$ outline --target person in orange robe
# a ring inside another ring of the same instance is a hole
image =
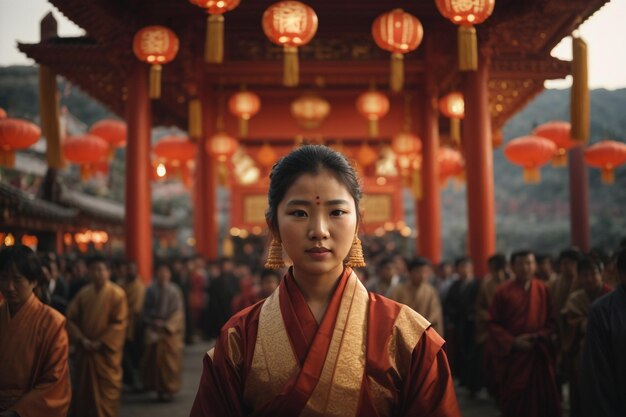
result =
[[[361,246],[356,234],[360,216],[359,208],[360,190],[355,172],[344,156],[324,146],[309,145],[298,148],[275,165],[270,176],[269,207],[266,215],[273,237],[267,267],[281,268],[283,248],[293,264],[270,297],[236,314],[224,325],[214,348],[205,355],[203,373],[191,413],[191,417],[226,416],[460,416],[443,340],[423,317],[408,307],[367,291],[351,268],[363,266]]]
[[[126,333],[128,309],[125,292],[122,288],[110,281],[111,272],[107,260],[98,254],[88,260],[88,266],[91,283],[84,286],[71,302],[67,309],[68,329],[71,340],[76,346],[75,358],[76,378],[74,382],[75,392],[72,412],[79,417],[87,416],[94,417],[112,417],[117,415],[122,383],[122,356]]]
[[[503,284],[496,290],[490,310],[490,319],[488,323],[489,338],[486,343],[486,354],[490,355],[494,368],[496,386],[499,388],[498,396],[503,415],[507,417],[558,417],[561,413],[555,373],[556,359],[556,349],[554,338],[556,324],[552,316],[550,297],[546,285],[541,281],[535,278],[536,264],[533,253],[529,251],[518,251],[511,256],[511,263],[515,278]]]
[[[0,304],[0,417],[36,417],[40,416],[63,417],[67,415],[71,398],[71,388],[68,361],[68,339],[65,327],[65,318],[55,310],[43,304],[32,292],[43,275],[42,267],[36,255],[30,248],[20,245],[15,245],[0,251],[0,292],[5,299]]]

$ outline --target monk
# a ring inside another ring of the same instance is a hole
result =
[[[44,273],[36,255],[30,248],[20,245],[15,245],[2,250],[0,254],[0,292],[5,300],[0,303],[0,417],[36,417],[40,416],[65,417],[69,408],[71,396],[70,378],[68,363],[68,339],[65,327],[65,318],[57,311],[43,304],[32,292]]]
[[[433,276],[433,270],[429,260],[422,257],[417,257],[408,263],[409,281],[398,285],[392,288],[390,296],[391,299],[410,307],[429,321],[438,334],[442,335],[444,328],[442,308],[437,291],[430,283]]]
[[[179,391],[181,380],[182,356],[184,344],[185,326],[184,304],[181,289],[171,282],[173,272],[167,263],[159,263],[156,268],[156,281],[147,290],[142,314],[146,329],[144,339],[144,352],[141,366],[144,389],[157,391],[158,401],[170,401],[173,394]]]
[[[578,277],[583,288],[572,293],[569,297],[561,311],[562,319],[564,326],[561,343],[563,359],[567,362],[567,367],[570,371],[570,387],[569,391],[570,409],[570,417],[581,417],[580,392],[579,383],[582,354],[587,327],[588,314],[592,303],[601,296],[611,291],[610,287],[603,283],[602,274],[603,266],[598,260],[588,257],[583,257],[578,263]]]
[[[512,254],[511,263],[515,278],[501,285],[496,291],[490,311],[490,320],[488,324],[489,336],[486,348],[495,365],[495,376],[500,406],[505,417],[557,417],[561,414],[560,401],[555,378],[555,365],[556,351],[552,337],[555,331],[555,324],[551,314],[551,303],[547,288],[543,282],[535,278],[536,264],[533,253],[529,251],[519,251]]]
[[[118,411],[122,381],[122,356],[126,333],[128,310],[126,297],[123,289],[110,281],[111,271],[105,258],[100,255],[95,255],[88,260],[88,271],[91,282],[83,287],[69,305],[67,313],[69,335],[76,347],[75,358],[75,385],[76,393],[73,405],[73,414],[77,416],[110,417],[116,416]]]
[[[351,268],[364,266],[363,252],[358,236],[360,188],[355,171],[344,156],[326,147],[309,145],[300,147],[274,165],[270,175],[269,202],[266,218],[273,237],[266,267],[284,268],[283,249],[293,264],[270,297],[236,314],[223,326],[215,347],[205,355],[203,374],[191,413],[193,417],[222,416],[460,416],[443,341],[426,319],[408,307],[367,291]]]

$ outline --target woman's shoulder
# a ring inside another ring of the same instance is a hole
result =
[[[414,346],[426,330],[430,327],[431,323],[418,313],[409,307],[378,294],[370,293],[370,319],[372,322],[369,328],[376,328],[404,341]]]

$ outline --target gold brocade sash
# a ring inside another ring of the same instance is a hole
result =
[[[328,351],[322,367],[320,378],[301,414],[303,416],[346,416],[355,415],[359,404],[361,387],[365,372],[368,296],[367,291],[353,272],[345,287]],[[285,385],[301,371],[289,338],[280,309],[279,297],[286,295],[276,291],[264,304],[261,310],[256,344],[251,367],[246,383],[244,397],[256,410],[284,391]]]

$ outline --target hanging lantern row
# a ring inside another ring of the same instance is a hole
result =
[[[0,166],[10,168],[15,165],[15,150],[24,149],[30,147],[38,141],[41,135],[41,131],[39,127],[33,123],[23,119],[7,118],[4,112],[4,117],[0,118]]]
[[[135,34],[133,42],[133,49],[134,53],[139,60],[151,65],[149,77],[149,97],[153,99],[161,97],[161,79],[162,65],[170,62],[176,57],[179,47],[179,42],[178,38],[174,32],[168,28],[163,26],[149,26],[140,30]]]
[[[207,63],[222,63],[224,52],[223,44],[224,34],[224,18],[223,14],[236,8],[239,4],[241,0],[188,0],[193,4],[205,9],[208,15],[205,45],[204,58]]]
[[[495,4],[495,0],[435,0],[436,5],[440,13],[454,24],[459,25],[458,34],[458,60],[459,70],[464,71],[475,71],[478,66],[478,59],[476,31],[474,25],[482,23],[492,14]]]
[[[421,22],[415,16],[400,9],[395,9],[377,17],[373,23],[372,28],[372,35],[377,45],[382,49],[391,52],[390,84],[390,89],[394,92],[398,92],[402,90],[404,82],[404,70],[403,61],[404,54],[408,53],[416,49],[421,44],[423,37],[423,28]]]
[[[459,145],[461,138],[461,127],[460,122],[464,117],[464,99],[462,93],[454,91],[439,99],[439,109],[441,113],[450,119],[450,138],[454,144]]]

